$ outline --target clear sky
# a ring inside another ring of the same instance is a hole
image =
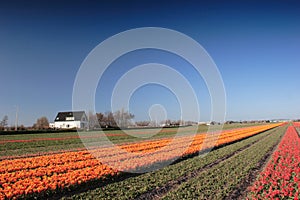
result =
[[[227,97],[227,120],[271,119],[276,118],[300,118],[300,94],[298,89],[300,82],[300,1],[209,1],[205,2],[195,1],[110,1],[103,2],[98,1],[27,1],[0,1],[0,89],[1,93],[0,104],[0,118],[7,114],[9,118],[9,125],[14,124],[16,106],[19,106],[19,124],[32,125],[38,117],[45,116],[52,122],[58,111],[72,110],[72,96],[73,84],[80,65],[91,50],[102,41],[115,34],[129,29],[141,27],[162,27],[177,30],[191,37],[200,43],[214,60],[223,78]],[[201,120],[205,121],[210,119],[210,101],[205,84],[201,77],[197,77],[185,61],[165,52],[149,51],[145,52],[135,52],[117,60],[108,72],[108,76],[104,78],[105,88],[98,87],[96,98],[96,111],[101,112],[110,111],[109,92],[118,78],[128,67],[157,60],[174,67],[188,78],[198,95],[201,112]],[[170,119],[178,119],[179,114],[178,103],[172,93],[165,88],[155,85],[151,85],[140,88],[131,98],[131,110],[136,116],[136,121],[147,119],[149,106],[157,103],[165,105]]]

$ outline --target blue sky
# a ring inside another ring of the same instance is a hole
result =
[[[129,29],[141,27],[162,27],[177,30],[191,37],[200,43],[214,60],[223,78],[227,97],[227,120],[265,119],[276,118],[300,118],[299,94],[298,89],[300,82],[300,3],[292,1],[211,1],[203,3],[199,1],[164,1],[108,1],[104,2],[90,1],[0,1],[0,8],[0,89],[1,93],[0,106],[0,119],[5,115],[9,115],[9,125],[14,124],[14,116],[17,104],[19,108],[19,124],[32,125],[39,116],[47,116],[51,122],[58,111],[72,110],[72,95],[73,85],[78,69],[85,58],[92,49],[101,42],[113,35]],[[126,58],[120,58],[111,67],[105,79],[105,87],[99,87],[96,96],[96,111],[103,112],[110,110],[108,101],[110,89],[121,74],[132,65],[144,63],[151,61],[159,61],[172,66],[186,76],[190,81],[198,96],[201,112],[201,120],[205,121],[210,118],[210,100],[205,84],[184,61],[167,53],[159,53],[155,50],[146,52],[134,52]],[[178,119],[178,103],[172,93],[166,89],[158,86],[153,85],[140,88],[133,96],[131,102],[132,111],[136,116],[136,120],[147,119],[149,106],[156,103],[164,104],[168,112],[168,118]]]

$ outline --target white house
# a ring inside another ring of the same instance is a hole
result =
[[[52,128],[61,129],[70,129],[74,128],[83,129],[88,127],[88,120],[86,115],[84,111],[71,111],[67,112],[59,112],[56,117],[54,121],[54,123],[50,123],[50,127]]]

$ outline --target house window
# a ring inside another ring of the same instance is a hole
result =
[[[66,121],[71,121],[75,119],[74,117],[66,117]]]

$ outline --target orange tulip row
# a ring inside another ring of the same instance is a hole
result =
[[[129,171],[151,166],[153,164],[175,159],[184,156],[196,153],[203,149],[214,147],[231,142],[253,135],[280,125],[281,124],[270,124],[266,125],[224,131],[219,134],[215,133],[209,134],[198,134],[194,136],[182,136],[171,139],[161,139],[123,145],[117,147],[108,147],[95,149],[88,151],[71,152],[27,158],[0,161],[0,199],[10,198],[43,192],[49,190],[54,191],[93,180],[100,179],[115,175],[122,170]]]
[[[36,159],[36,157],[29,158],[25,158],[10,160],[3,160],[0,164],[0,173],[7,172],[15,171],[25,169],[33,169],[39,167],[43,167],[51,165],[59,165],[70,162],[74,162],[88,160],[94,157],[87,151],[78,151],[76,152],[67,152],[59,154],[61,156],[57,156],[57,154],[51,155],[37,156],[41,159]],[[130,144],[124,145],[120,145],[119,147],[129,152],[139,152],[143,153],[148,152],[152,152],[169,144],[173,139],[168,138],[166,139],[160,139],[149,141]],[[265,126],[260,126],[256,127],[243,128],[237,129],[224,131],[220,134],[219,139],[219,143],[223,141],[226,137],[231,140],[235,135],[240,136],[247,133],[251,135],[251,130],[260,131],[259,128],[261,128],[261,130],[265,129]],[[182,136],[172,143],[174,145],[177,143],[183,143],[183,141],[191,140],[191,136]],[[206,134],[197,134],[194,139],[194,142],[198,142],[202,143],[205,138],[206,138]],[[113,150],[109,149],[109,152],[105,147],[104,149],[105,155],[113,156]],[[94,152],[100,153],[102,149],[91,150],[92,154]],[[207,136],[215,136],[218,134],[210,134]]]

